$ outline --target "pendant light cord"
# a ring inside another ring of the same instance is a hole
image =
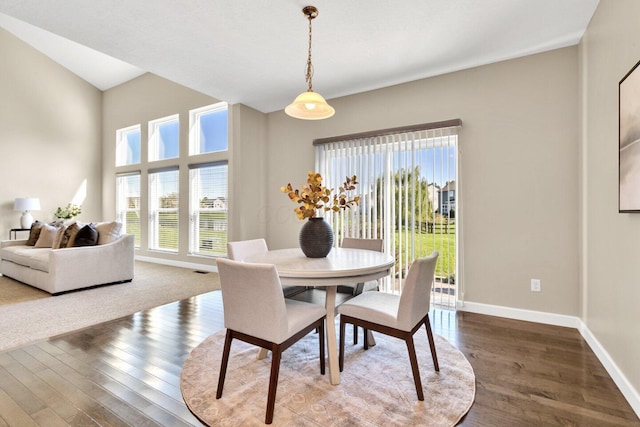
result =
[[[310,14],[308,15],[309,25],[309,38],[308,57],[306,67],[306,81],[308,84],[308,91],[313,93],[312,86],[313,67],[312,62],[312,19],[315,17]]]

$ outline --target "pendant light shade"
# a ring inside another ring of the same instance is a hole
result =
[[[285,113],[290,116],[295,118],[309,120],[318,120],[332,117],[335,113],[335,109],[329,105],[321,95],[312,91],[306,91],[297,96],[293,102],[285,108]]]
[[[308,90],[297,96],[293,102],[285,108],[285,113],[290,116],[295,118],[307,120],[317,120],[329,118],[335,114],[335,110],[326,101],[321,95],[313,91],[312,84],[313,69],[311,52],[312,42],[312,19],[316,18],[318,14],[318,10],[313,6],[307,6],[301,10],[309,21],[309,38],[308,57],[306,67],[306,81],[308,84]]]

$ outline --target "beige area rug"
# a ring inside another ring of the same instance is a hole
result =
[[[425,331],[420,329],[415,336],[416,347],[425,397],[423,402],[418,401],[404,341],[375,333],[377,345],[365,352],[362,345],[346,344],[344,370],[341,374],[341,383],[337,386],[330,385],[328,373],[323,377],[319,371],[317,335],[311,334],[285,351],[282,357],[273,424],[275,426],[453,426],[468,412],[475,398],[475,377],[472,367],[460,351],[439,335],[434,335],[440,368],[439,374],[434,371]],[[256,360],[257,348],[237,340],[233,341],[222,399],[215,398],[225,331],[223,330],[211,336],[192,351],[185,362],[181,376],[181,387],[184,400],[192,412],[202,421],[210,426],[259,426],[264,424],[271,358]],[[347,333],[347,343],[352,343],[351,334]]]
[[[50,297],[50,294],[39,289],[28,286],[14,280],[1,276],[0,277],[0,306]]]
[[[57,296],[53,296],[5,277],[0,277],[0,300],[5,301],[13,294],[15,298],[15,303],[0,305],[0,351],[2,351],[132,314],[144,310],[205,293],[220,288],[218,273],[199,274],[195,270],[136,261],[134,278],[132,282],[101,287],[73,292]]]

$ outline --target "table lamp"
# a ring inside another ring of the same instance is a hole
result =
[[[16,198],[14,202],[14,211],[22,211],[21,222],[21,228],[26,229],[30,228],[33,222],[33,217],[29,211],[36,210],[41,210],[39,198]]]

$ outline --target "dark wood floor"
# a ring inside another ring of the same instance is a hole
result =
[[[201,425],[182,402],[179,384],[181,367],[190,350],[224,325],[220,292],[212,293],[178,302],[0,354],[0,426],[158,426]],[[431,317],[434,332],[444,336],[464,353],[475,370],[477,381],[476,402],[460,424],[466,426],[607,426],[611,425],[640,426],[639,420],[587,345],[576,330],[467,313],[434,310]]]

